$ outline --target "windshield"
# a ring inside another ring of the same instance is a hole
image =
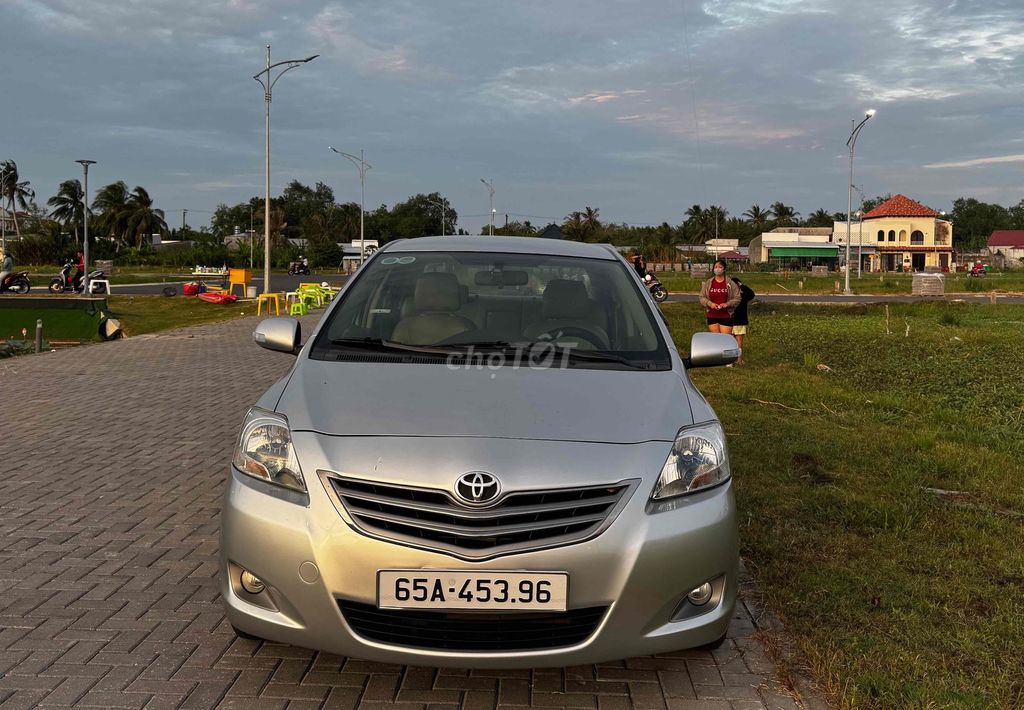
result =
[[[345,354],[365,358],[367,351],[441,356],[477,348],[499,350],[550,342],[572,353],[572,367],[626,367],[657,370],[670,368],[668,352],[649,304],[620,260],[521,254],[474,252],[392,252],[371,260],[330,315],[312,348],[311,358],[346,360]]]

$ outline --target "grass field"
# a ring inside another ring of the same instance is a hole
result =
[[[98,340],[99,315],[89,316],[82,310],[41,309],[26,308],[10,309],[0,309],[0,340],[22,340],[21,330],[25,328],[27,340],[34,342],[37,320],[43,320],[43,336],[45,340]]]
[[[915,304],[885,307],[754,306],[745,367],[693,371],[693,379],[715,406],[729,434],[740,512],[743,553],[771,608],[780,616],[796,643],[798,660],[807,665],[838,706],[864,708],[1024,707],[1024,375],[1024,307],[953,304]],[[699,309],[686,303],[663,308],[682,349],[688,349],[689,334],[704,327]]]
[[[836,282],[843,286],[843,274],[833,274],[827,277],[812,277],[806,272],[779,272],[773,273],[750,272],[730,274],[738,276],[760,294],[827,294],[836,292]],[[982,278],[974,278],[964,274],[946,274],[946,292],[982,292],[993,290],[1024,292],[1024,270],[988,274]],[[865,273],[861,279],[857,279],[855,274],[851,274],[851,289],[858,294],[911,294],[912,274],[871,274]],[[697,293],[702,283],[686,273],[667,272],[656,274],[669,291]]]
[[[150,296],[113,296],[108,297],[107,315],[120,320],[127,337],[174,328],[251,316],[256,313],[255,301],[224,305],[208,303],[197,298]],[[21,340],[21,328],[26,328],[29,341],[34,338],[36,319],[43,319],[45,340],[98,340],[99,316],[89,318],[83,311],[19,308],[15,309],[0,309],[0,340]]]
[[[209,303],[197,298],[190,297],[136,296],[120,296],[114,295],[109,298],[110,315],[120,320],[128,337],[175,328],[239,318],[256,314],[256,301],[225,305]]]

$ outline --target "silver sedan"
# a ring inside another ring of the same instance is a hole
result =
[[[222,514],[222,593],[229,620],[238,633],[372,660],[415,665],[504,668],[575,665],[722,642],[736,600],[738,552],[735,506],[725,437],[714,411],[688,379],[687,368],[731,363],[740,354],[731,335],[694,334],[688,356],[678,354],[658,308],[625,260],[612,247],[541,239],[486,237],[440,237],[391,242],[376,252],[348,283],[303,344],[297,320],[268,317],[253,334],[258,345],[298,356],[288,374],[267,391],[245,417],[229,472]]]

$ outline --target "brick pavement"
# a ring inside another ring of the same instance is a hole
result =
[[[500,672],[399,667],[236,638],[222,615],[217,585],[218,513],[227,464],[242,414],[261,392],[290,366],[289,356],[261,350],[250,341],[254,318],[0,362],[0,600],[0,708],[59,707],[134,708],[374,708],[482,710],[498,707],[590,708],[594,710],[786,709],[800,706],[779,689],[746,607],[739,607],[727,643],[719,651],[688,651],[586,667]]]

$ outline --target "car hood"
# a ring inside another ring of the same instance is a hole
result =
[[[515,369],[511,367],[453,370],[438,364],[389,364],[332,362],[306,359],[297,366],[275,409],[289,418],[291,429],[343,436],[479,437],[621,443],[637,443],[647,441],[672,441],[679,429],[693,421],[682,380],[674,371],[631,371],[587,369]]]

